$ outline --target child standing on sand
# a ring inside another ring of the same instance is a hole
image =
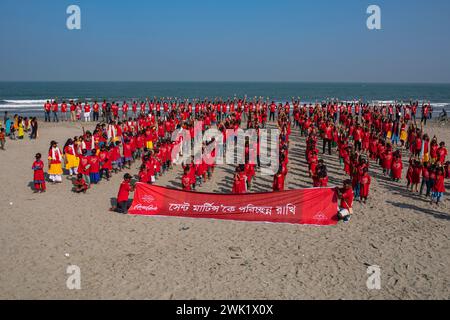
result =
[[[367,200],[368,199],[371,181],[371,178],[368,172],[368,168],[367,167],[363,169],[363,173],[361,177],[360,178],[360,198],[365,204]]]
[[[1,150],[5,150],[5,144],[6,142],[5,135],[6,137],[5,130],[4,128],[0,128],[0,148]]]
[[[436,179],[434,185],[432,189],[433,193],[432,194],[432,199],[431,203],[436,202],[436,205],[440,205],[439,204],[442,199],[445,192],[445,184],[444,179],[445,181],[445,176],[444,167],[440,166],[436,169]]]
[[[34,171],[34,176],[33,180],[35,193],[41,192],[40,193],[47,191],[46,190],[45,178],[44,171],[44,164],[40,157],[42,157],[40,153],[39,153],[35,155],[35,160],[32,166],[32,170]]]
[[[19,116],[18,121],[18,125],[17,123],[18,131],[18,138],[19,140],[23,140],[24,136],[24,122],[21,116],[20,118]]]
[[[48,170],[50,180],[54,183],[61,183],[62,181],[62,173],[63,175],[62,164],[63,156],[61,151],[58,147],[58,145],[56,141],[52,141],[50,145],[48,156],[49,168],[49,172]]]
[[[89,163],[90,167],[89,171],[90,181],[91,184],[97,184],[100,180],[100,162],[96,149],[92,149],[92,154],[93,155],[89,156]]]
[[[77,169],[79,165],[79,159],[77,156],[77,154],[74,143],[72,139],[68,139],[63,149],[65,160],[66,165],[65,166],[66,170],[68,170],[71,178],[75,173],[76,176],[77,172],[78,174]]]

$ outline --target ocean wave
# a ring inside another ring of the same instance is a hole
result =
[[[0,104],[0,109],[27,109],[34,108],[43,109],[43,105],[41,104]]]
[[[49,98],[49,99],[29,100],[2,100],[0,101],[0,105],[43,105],[48,101],[50,102],[54,100]],[[62,98],[58,99],[58,103],[60,103],[64,101],[68,102],[72,100],[76,101],[79,99],[71,99]],[[90,99],[85,99],[89,101],[92,99],[88,98]]]
[[[19,104],[23,105],[38,104],[43,104],[47,102],[47,100],[4,100],[2,101],[6,104]]]

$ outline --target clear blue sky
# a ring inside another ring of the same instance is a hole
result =
[[[116,81],[293,81],[346,82],[450,82],[450,0],[343,0],[166,0],[154,1],[132,0],[125,1],[89,0],[0,0],[0,81],[40,80],[91,81],[107,80]],[[71,4],[80,5],[82,12],[82,30],[69,32],[66,27],[66,8]],[[369,31],[366,27],[366,9],[371,4],[378,4],[382,10],[382,31]]]

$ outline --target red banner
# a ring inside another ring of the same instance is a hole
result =
[[[138,183],[136,189],[133,203],[128,214],[139,215],[215,219],[259,222],[320,225],[337,225],[337,195],[335,189],[326,188],[298,190],[273,193],[263,193],[239,195],[198,193],[175,190],[146,184]]]

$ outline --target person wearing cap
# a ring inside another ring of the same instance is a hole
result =
[[[338,215],[339,219],[344,221],[345,222],[349,222],[351,218],[351,215],[353,215],[353,205],[354,195],[352,187],[352,181],[350,180],[346,180],[345,182],[344,180],[343,188],[338,189],[338,196],[340,200],[340,205]]]

